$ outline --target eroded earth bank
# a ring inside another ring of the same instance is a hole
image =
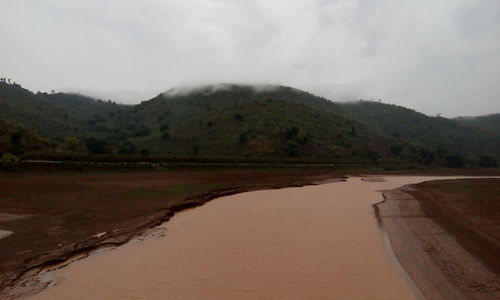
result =
[[[500,299],[500,179],[472,179],[467,179],[430,181],[384,192],[385,201],[377,206],[379,215],[384,228],[388,233],[395,253],[399,261],[418,286],[427,299]]]

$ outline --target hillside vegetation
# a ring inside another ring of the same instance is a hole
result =
[[[77,136],[83,138],[90,137],[101,131],[93,126],[97,121],[107,117],[114,112],[121,110],[125,106],[114,103],[110,103],[75,94],[56,93],[58,94],[37,93],[35,94],[17,84],[8,84],[4,82],[0,82],[0,118],[16,123],[20,124],[43,135],[56,141],[61,142],[66,138],[72,136]]]
[[[41,150],[46,149],[51,147],[50,142],[46,139],[35,133],[11,122],[1,119],[0,120],[0,153],[4,153],[8,152],[15,153],[19,153],[25,151]]]
[[[356,102],[342,104],[346,115],[363,123],[383,133],[399,139],[403,141],[409,141],[435,149],[437,153],[452,153],[470,157],[483,155],[498,156],[500,152],[500,139],[493,133],[474,126],[467,126],[458,121],[441,117],[431,117],[407,108],[395,105],[369,101],[360,101]]]
[[[216,155],[246,157],[352,157],[375,158],[382,154],[388,154],[388,144],[391,139],[379,135],[360,123],[308,104],[308,101],[319,101],[336,108],[336,104],[303,92],[285,87],[274,87],[268,90],[259,90],[246,86],[227,85],[217,90],[209,87],[184,94],[163,94],[117,114],[106,123],[112,131],[118,134],[119,139],[126,139],[155,154],[193,155],[211,156]]]
[[[366,101],[344,104],[336,103],[303,91],[284,86],[251,86],[226,84],[202,87],[190,90],[174,89],[134,106],[127,106],[108,101],[103,101],[76,94],[56,93],[33,93],[16,84],[0,84],[0,118],[22,125],[27,131],[47,142],[37,149],[42,150],[55,143],[55,152],[70,153],[156,155],[210,157],[256,158],[314,158],[333,161],[374,162],[380,161],[425,164],[446,164],[454,166],[461,166],[468,162],[477,164],[482,160],[497,162],[500,146],[498,137],[491,129],[491,121],[471,122],[428,116],[403,107]]]
[[[496,113],[498,114],[493,114],[489,115],[473,117],[460,117],[455,119],[460,123],[469,126],[480,128],[491,133],[496,135],[500,138],[500,113]]]

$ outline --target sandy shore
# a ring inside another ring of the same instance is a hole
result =
[[[393,250],[399,261],[409,275],[417,285],[426,299],[500,299],[500,276],[494,269],[500,258],[500,250],[497,239],[488,244],[471,241],[475,245],[479,245],[481,253],[477,255],[464,247],[474,236],[474,231],[484,223],[493,235],[492,228],[499,222],[498,218],[492,223],[480,215],[475,204],[470,201],[463,201],[459,202],[455,199],[446,200],[446,193],[435,199],[415,197],[411,194],[421,194],[420,185],[412,185],[384,192],[385,201],[377,205],[379,218],[384,229],[389,235]],[[433,201],[435,206],[447,201],[453,210],[447,211],[425,211],[422,206],[428,205]],[[492,258],[490,263],[483,261],[488,257],[484,254],[487,249],[497,258]],[[469,227],[456,230],[451,228],[458,220],[462,226]],[[473,219],[474,223],[462,222],[468,218]]]
[[[36,295],[31,299],[85,299],[96,297],[103,299],[163,299],[167,296],[173,299],[415,299],[417,295],[388,256],[373,214],[372,205],[382,200],[379,190],[391,189],[406,184],[436,178],[428,177],[388,177],[386,181],[372,177],[364,179],[352,178],[345,182],[269,191],[251,192],[220,198],[201,207],[181,213],[164,225],[167,231],[164,238],[148,239],[140,243],[128,244],[109,252],[97,254],[55,272],[55,285]]]

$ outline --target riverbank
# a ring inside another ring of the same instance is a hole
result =
[[[347,181],[295,188],[250,192],[219,198],[201,207],[182,212],[161,226],[165,233],[163,237],[152,237],[141,242],[128,244],[110,251],[101,252],[45,275],[54,281],[50,287],[30,298],[34,300],[79,299],[97,298],[108,299],[218,299],[379,299],[394,300],[415,299],[414,293],[386,253],[371,206],[382,199],[379,190],[393,188],[409,183],[433,179],[437,177],[393,176],[373,178],[350,177]]]
[[[176,212],[187,208],[201,205],[212,199],[251,190],[268,189],[314,184],[328,180],[342,180],[340,176],[330,170],[314,169],[288,170],[262,170],[177,171],[137,173],[51,173],[3,174],[0,178],[0,229],[13,233],[0,239],[0,299],[9,299],[44,288],[49,283],[37,280],[35,275],[43,269],[60,264],[73,257],[81,257],[97,249],[121,245],[168,220]]]
[[[169,219],[177,211],[203,204],[209,200],[219,197],[253,190],[279,188],[290,186],[300,186],[333,180],[342,180],[346,171],[308,168],[298,170],[294,169],[264,170],[221,170],[205,171],[182,170],[163,172],[133,173],[56,173],[1,175],[0,180],[0,213],[0,229],[15,233],[0,239],[0,265],[3,270],[9,270],[2,273],[2,290],[0,297],[9,298],[28,292],[39,290],[49,283],[45,281],[33,281],[39,271],[53,265],[58,265],[71,258],[80,258],[97,249],[121,245]],[[367,170],[350,170],[354,173],[371,173]]]
[[[459,179],[433,181],[410,185],[384,192],[385,201],[377,205],[379,218],[384,229],[389,235],[393,251],[400,263],[427,299],[500,299],[500,179]]]

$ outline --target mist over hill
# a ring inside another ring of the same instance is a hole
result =
[[[423,164],[446,163],[457,159],[460,166],[466,161],[480,161],[485,155],[496,160],[500,149],[500,143],[494,128],[499,124],[491,121],[477,122],[428,116],[404,107],[376,102],[364,101],[349,103],[337,103],[291,87],[271,85],[224,84],[195,87],[182,87],[171,89],[137,105],[120,105],[110,100],[103,101],[77,94],[57,93],[33,93],[17,84],[0,82],[0,118],[43,137],[52,145],[56,152],[68,153],[167,155],[212,157],[281,158],[291,157],[351,161],[367,161],[374,162],[384,160]]]
[[[473,127],[477,127],[496,135],[500,137],[500,113],[495,113],[497,114],[492,114],[483,116],[469,117],[460,117],[454,119],[462,124]]]

